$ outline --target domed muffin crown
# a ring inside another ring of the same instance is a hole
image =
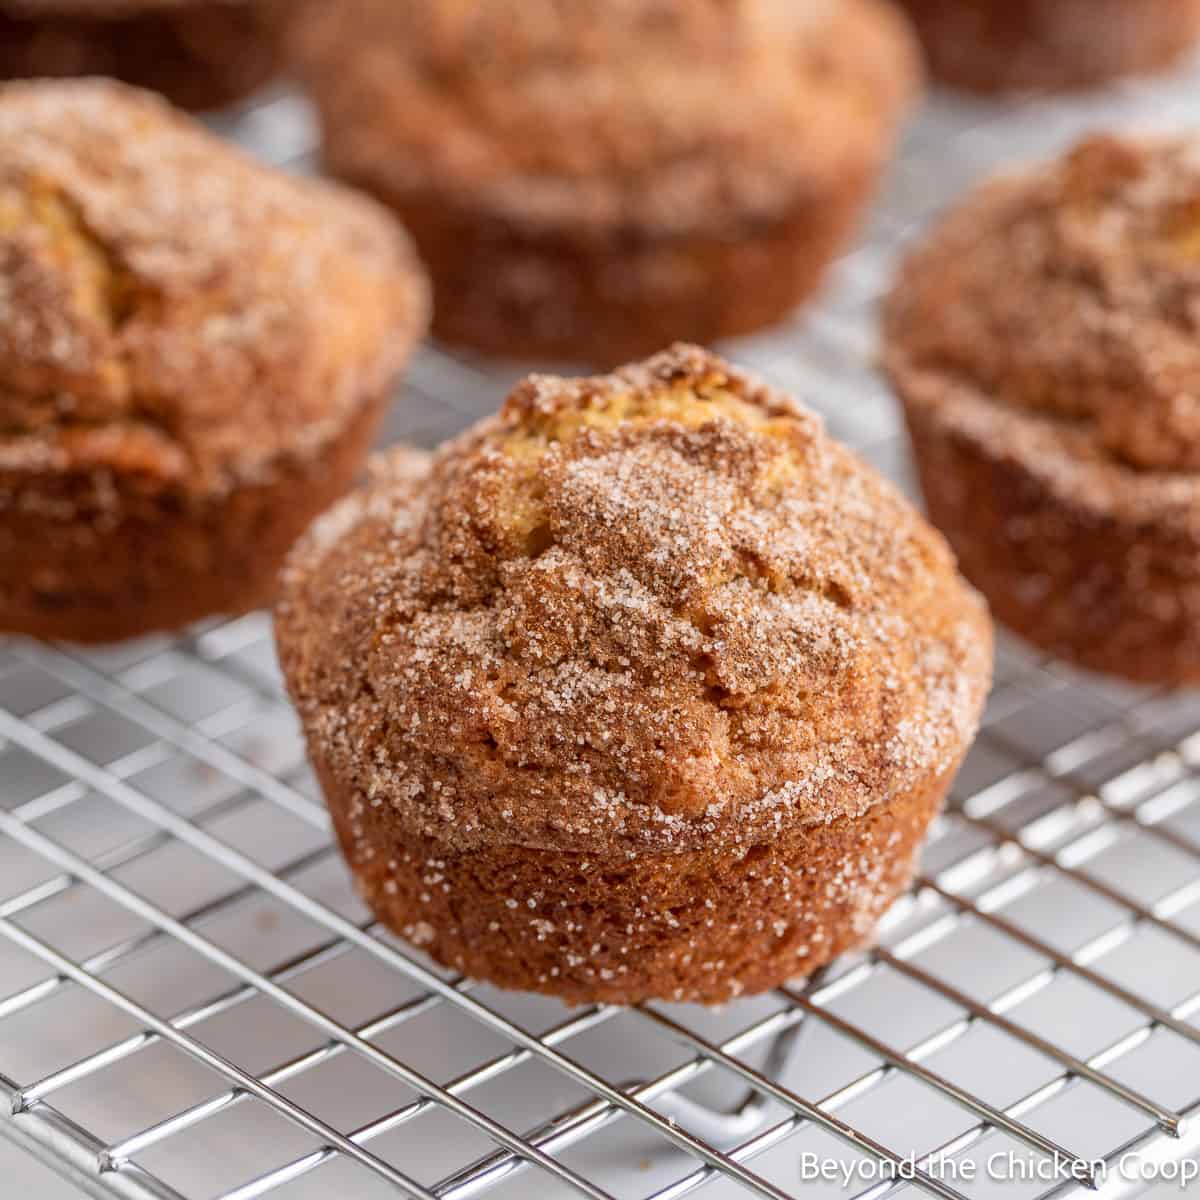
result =
[[[277,455],[320,445],[345,424],[348,411],[390,379],[426,320],[428,297],[405,234],[375,205],[331,185],[289,178],[256,164],[150,95],[108,81],[11,83],[0,87],[0,468],[129,468],[157,480],[210,490],[260,475]]]
[[[941,379],[946,405],[967,411],[970,396],[978,400],[972,420],[996,424],[994,441],[1020,437],[1040,461],[1058,457],[1061,484],[1079,493],[1096,487],[1110,495],[1128,484],[1130,501],[1159,475],[1200,469],[1200,139],[1095,136],[1055,163],[987,185],[952,213],[908,263],[888,304],[889,358],[896,372]],[[1072,461],[1080,475],[1068,479]]]
[[[391,804],[413,829],[460,845],[508,843],[601,852],[760,841],[784,820],[821,821],[851,813],[953,765],[975,726],[990,671],[990,627],[980,601],[959,578],[945,544],[889,485],[829,438],[814,415],[701,350],[684,346],[610,376],[573,380],[534,376],[516,389],[499,412],[429,459],[409,452],[384,461],[373,484],[322,519],[292,557],[277,618],[284,667],[319,759],[356,784],[363,804]]]
[[[906,101],[918,71],[915,46],[897,14],[869,0],[583,0],[502,0],[486,4],[447,4],[442,0],[344,0],[337,4],[311,4],[297,27],[297,58],[312,76],[325,111],[343,114],[336,127],[354,131],[336,149],[337,162],[352,177],[390,176],[395,189],[433,185],[468,189],[480,209],[575,229],[597,221],[684,225],[715,208],[769,212],[782,202],[779,189],[834,162],[855,161]],[[356,64],[352,77],[334,80],[328,70],[345,56]]]

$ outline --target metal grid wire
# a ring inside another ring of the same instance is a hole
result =
[[[629,1197],[846,1195],[879,1200],[905,1188],[940,1196],[1061,1196],[1094,1186],[1114,1195],[1143,1188],[1117,1160],[1174,1161],[1196,1151],[1200,1081],[1200,696],[1162,694],[1083,676],[1003,639],[985,728],[930,843],[914,890],[891,911],[874,951],[836,964],[817,979],[715,1011],[675,1005],[567,1010],[546,998],[502,993],[442,971],[374,925],[349,888],[278,681],[266,617],[257,615],[95,652],[0,641],[0,1094],[0,1133],[91,1195],[163,1200],[394,1196]],[[941,204],[994,167],[1056,150],[1087,128],[1117,123],[1177,127],[1200,115],[1200,69],[1082,99],[989,104],[937,97],[912,127],[861,245],[838,264],[819,302],[786,327],[727,350],[822,410],[833,432],[912,490],[896,410],[871,372],[871,310],[899,248]],[[428,347],[415,363],[386,435],[431,445],[493,407],[521,371]],[[303,169],[311,163],[312,131],[304,105],[282,90],[215,124],[269,160]],[[859,1164],[854,1183],[802,1179],[804,1154]],[[38,1195],[19,1157],[0,1158],[3,1195]],[[913,1155],[921,1168],[912,1182],[870,1174]],[[982,1168],[972,1182],[944,1166],[949,1157]],[[985,1170],[996,1154],[1014,1177],[1000,1185]]]

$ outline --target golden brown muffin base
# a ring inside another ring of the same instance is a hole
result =
[[[1088,87],[1119,77],[1162,69],[1184,54],[1200,37],[1200,2],[1196,0],[900,0],[919,30],[934,76],[955,86],[982,92],[1029,89],[1058,90]]]
[[[0,78],[67,77],[102,74],[157,91],[179,106],[194,110],[217,108],[245,97],[276,75],[281,63],[280,29],[288,0],[247,0],[243,3],[197,0],[161,9],[100,16],[0,12]]]
[[[946,772],[909,793],[880,803],[861,816],[796,826],[735,856],[722,848],[608,859],[508,845],[454,852],[435,840],[409,835],[384,803],[355,815],[362,837],[350,832],[353,797],[319,761],[316,766],[344,853],[363,897],[379,920],[447,966],[506,988],[553,994],[571,1003],[600,1002],[627,1004],[653,999],[718,1003],[804,976],[867,940],[882,913],[908,885],[919,844],[956,772]]]
[[[109,642],[180,627],[210,615],[240,613],[268,605],[274,598],[278,568],[287,550],[313,519],[352,486],[385,410],[385,397],[373,397],[361,404],[345,429],[311,457],[279,461],[269,482],[240,484],[224,495],[191,497],[178,490],[145,489],[135,476],[111,478],[110,506],[97,507],[95,477],[83,472],[41,477],[0,471],[0,498],[12,497],[0,510],[0,630],[47,639],[91,643]],[[104,528],[109,511],[122,514],[114,528]]]
[[[1177,525],[1097,510],[1070,501],[1022,463],[1015,449],[990,448],[941,422],[935,409],[907,403],[907,420],[929,516],[946,536],[956,554],[963,574],[985,595],[996,619],[1041,649],[1086,668],[1145,683],[1179,685],[1200,683],[1200,542]]]
[[[372,192],[395,210],[417,242],[435,289],[433,332],[442,340],[509,357],[578,359],[606,367],[645,356],[681,338],[708,343],[754,331],[777,322],[816,289],[825,269],[854,230],[879,170],[877,161],[862,161],[822,187],[816,184],[781,214],[708,235],[653,235],[633,228],[602,231],[522,230],[515,222],[470,210],[442,195],[389,192],[372,179],[358,178],[337,163],[336,139],[326,148],[332,168],[349,182]]]

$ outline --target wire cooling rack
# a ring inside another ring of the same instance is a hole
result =
[[[69,1181],[64,1184],[0,1142],[0,1194],[10,1198],[85,1194],[146,1200],[529,1197],[850,1196],[879,1200],[905,1189],[945,1197],[1061,1197],[1094,1187],[1113,1197],[1163,1186],[1200,1143],[1200,854],[1200,695],[1163,695],[1083,676],[1003,639],[985,728],[929,845],[915,889],[889,914],[874,952],[840,962],[817,979],[714,1011],[686,1006],[567,1009],[545,998],[503,993],[442,971],[374,925],[349,888],[278,680],[266,617],[255,615],[97,652],[0,640],[0,1134]],[[834,433],[912,489],[896,410],[873,375],[871,309],[898,249],[938,207],[987,170],[1057,149],[1087,128],[1108,124],[1183,125],[1200,115],[1200,70],[1083,99],[990,104],[938,97],[912,127],[861,244],[838,264],[820,301],[788,326],[728,351],[822,409]],[[387,433],[431,445],[495,406],[520,371],[431,348],[420,354]],[[305,168],[313,134],[302,103],[280,91],[215,124],[269,160]]]

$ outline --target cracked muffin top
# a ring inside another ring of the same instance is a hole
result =
[[[426,286],[405,234],[370,202],[328,184],[292,179],[257,164],[149,94],[105,81],[8,83],[0,87],[0,469],[17,473],[102,468],[141,473],[149,486],[169,484],[206,491],[265,476],[279,456],[316,450],[341,428],[363,398],[385,386],[425,326]]]
[[[1089,137],[1058,161],[986,185],[950,214],[906,264],[886,307],[887,364],[908,401],[933,406],[950,425],[1028,463],[1075,503],[1144,513],[1197,506],[1196,471],[1200,470],[1200,138],[1137,138],[1106,135]]]
[[[310,2],[295,27],[296,57],[336,138],[328,148],[340,171],[396,187],[451,191],[466,204],[525,223],[578,230],[614,222],[672,228],[724,213],[740,220],[784,207],[798,183],[873,157],[915,89],[920,60],[902,16],[875,0],[498,0],[483,5],[442,0],[341,0],[336,4]]]
[[[403,450],[381,460],[368,487],[331,510],[296,548],[285,573],[276,627],[282,662],[316,759],[354,787],[360,805],[389,805],[407,826],[461,847],[503,843],[605,854],[692,849],[715,841],[745,848],[791,824],[854,815],[954,768],[973,734],[990,676],[991,632],[984,605],[960,577],[943,541],[887,482],[827,436],[817,416],[697,348],[679,346],[640,365],[590,379],[532,376],[512,391],[503,408],[431,457]]]

